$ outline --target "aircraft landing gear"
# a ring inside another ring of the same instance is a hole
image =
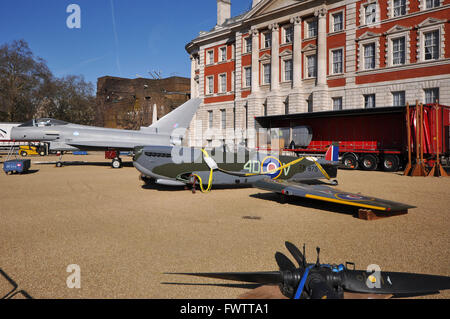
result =
[[[55,166],[59,168],[63,166],[62,158],[63,156],[63,152],[61,151],[59,155],[60,155],[59,159],[56,163]]]
[[[111,164],[112,168],[117,169],[122,167],[122,160],[118,157],[117,157],[113,159]]]

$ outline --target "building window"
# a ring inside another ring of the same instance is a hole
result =
[[[405,91],[398,91],[396,92],[392,92],[393,100],[393,106],[405,106],[406,103],[405,98]]]
[[[246,37],[244,41],[245,41],[245,53],[251,53],[252,51],[252,38],[250,37]]]
[[[284,61],[284,81],[292,81],[293,73],[293,63],[292,59],[289,59]]]
[[[270,84],[271,80],[271,66],[268,62],[267,64],[263,64],[263,84]]]
[[[333,58],[332,65],[332,73],[335,74],[339,74],[343,73],[343,49],[332,50],[332,60]]]
[[[269,32],[267,32],[263,34],[264,40],[264,48],[270,48],[271,46],[271,33]]]
[[[431,60],[438,59],[439,57],[439,30],[435,30],[435,31],[424,33],[424,53],[425,51],[424,59],[427,60]]]
[[[401,38],[394,39],[392,40],[392,44],[393,48],[392,49],[393,59],[392,61],[393,65],[400,65],[405,64],[405,37],[401,37]]]
[[[226,110],[221,110],[221,127],[222,129],[226,129]]]
[[[332,30],[335,32],[343,30],[343,12],[337,12],[339,13],[332,14]]]
[[[215,51],[211,50],[207,52],[207,64],[213,64],[214,62],[214,52]]]
[[[208,126],[209,128],[213,128],[213,111],[208,111]]]
[[[246,67],[244,68],[245,78],[245,87],[251,87],[252,75],[252,71],[251,67]]]
[[[364,69],[366,70],[375,68],[375,43],[371,43],[363,46],[364,54]]]
[[[367,108],[374,108],[375,106],[375,94],[366,94],[368,95],[364,95],[364,107]]]
[[[432,8],[439,7],[440,5],[440,0],[426,0],[426,9],[430,9]]]
[[[220,50],[220,61],[222,62],[227,60],[227,48],[225,47],[221,47]]]
[[[317,35],[317,20],[311,20],[307,22],[307,26],[308,36],[309,38],[318,36]]]
[[[213,94],[214,92],[214,76],[208,76],[207,79],[207,85],[208,83],[207,90],[207,94]]]
[[[317,56],[315,55],[311,55],[307,56],[307,77],[310,78],[316,77],[317,63]]]
[[[372,3],[365,6],[364,10],[365,10],[364,14],[365,20],[365,24],[369,24],[377,22],[376,21],[376,3]]]
[[[293,41],[293,26],[288,26],[284,28],[283,27],[284,33],[284,43],[292,43]]]
[[[332,97],[333,105],[333,110],[342,110],[342,97],[334,97],[333,99]]]
[[[227,87],[226,74],[220,74],[219,76],[220,84],[219,89],[220,87],[220,93],[224,93],[227,92]]]
[[[425,103],[428,104],[432,104],[439,100],[439,88],[430,88],[424,90],[425,94]]]
[[[307,100],[306,99],[307,105],[308,112],[313,112],[313,94],[310,94]]]
[[[406,0],[393,0],[393,9],[394,7],[393,16],[396,17],[401,16],[406,14]]]

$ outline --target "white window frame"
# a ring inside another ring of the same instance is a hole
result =
[[[363,3],[361,3],[360,10],[360,24],[361,26],[368,25],[372,25],[380,22],[380,8],[377,0],[368,0],[367,2]],[[369,6],[374,6],[375,8],[375,21],[371,22],[367,22],[366,20],[367,16],[366,12]]]
[[[315,18],[310,18],[305,20],[305,39],[309,39],[316,38],[318,34],[318,20]],[[315,35],[310,36],[311,31],[310,26],[311,22],[315,24]]]
[[[342,110],[343,108],[343,97],[341,96],[337,96],[339,97],[332,97],[332,104],[333,110]],[[339,104],[339,108],[336,108],[336,104]],[[334,103],[338,101],[339,101],[341,102],[338,103]]]
[[[207,50],[206,57],[207,55],[206,60],[207,60],[206,63],[208,65],[214,64],[214,51],[213,49],[211,50]],[[212,56],[211,54],[212,52]]]
[[[435,101],[427,102],[427,91],[433,91],[437,92],[437,99],[439,102],[440,98],[440,91],[439,87],[432,87],[430,88],[425,88],[423,89],[424,95],[424,103],[428,104],[429,103],[434,104],[436,99],[433,100]]]
[[[403,14],[401,13],[397,15],[395,9],[396,11],[395,1],[397,0],[389,0],[387,6],[388,4],[388,16],[391,18],[396,18],[404,16],[408,14],[409,12],[409,7],[410,3],[409,0],[398,0],[400,1],[404,1],[405,12]],[[399,8],[401,8],[400,6]]]
[[[404,106],[406,103],[406,92],[403,90],[399,91],[395,91],[391,92],[392,96],[392,101],[393,101],[392,105],[395,106]],[[396,94],[402,94],[402,103],[396,103],[396,96],[399,96]]]
[[[379,37],[380,39],[381,34],[377,34],[367,32],[364,34],[358,39],[357,40],[359,44],[358,47],[358,70],[361,71],[366,71],[375,70],[379,68],[380,62]],[[364,46],[371,43],[375,43],[375,68],[371,69],[367,69],[366,70],[365,65]]]
[[[363,44],[362,47],[363,52],[362,53],[363,59],[362,57],[363,69],[366,70],[372,70],[376,69],[376,53],[377,47],[375,42],[368,42],[370,43]],[[370,65],[369,67],[367,62],[369,57],[367,56],[366,55],[366,48],[370,46],[373,47],[373,54],[374,55],[370,56],[371,60],[370,62],[371,66]]]
[[[219,62],[226,62],[227,60],[227,46],[218,47],[220,48],[218,50],[219,54]],[[225,56],[223,56],[223,51],[225,54]]]
[[[267,31],[262,33],[263,46],[262,46],[264,49],[269,48],[271,48],[272,44],[272,35],[270,31]]]
[[[344,47],[340,47],[338,48],[334,48],[329,50],[329,74],[332,75],[339,75],[344,73],[344,66],[345,68],[344,61],[345,56],[344,51]],[[337,51],[341,51],[341,62],[340,60],[341,66],[341,71],[339,72],[335,72],[334,67],[335,62],[334,59],[334,53]]]
[[[305,62],[304,60],[305,68],[305,78],[309,79],[316,78],[317,78],[317,55],[315,51],[314,53],[310,54],[305,54]],[[311,57],[313,56],[315,57],[315,61],[314,76],[310,76],[309,71],[309,58]]]
[[[372,94],[365,94],[363,95],[364,107],[365,108],[375,108],[376,106],[376,94],[374,93],[370,93]],[[372,97],[373,95],[373,106],[369,106],[369,107],[367,105],[368,100],[365,100],[369,97]]]
[[[206,77],[206,95],[210,95],[214,94],[214,75],[211,75]]]
[[[411,27],[405,27],[396,25],[385,33],[386,37],[386,54],[385,58],[387,67],[393,67],[410,64],[410,33]],[[402,64],[394,64],[394,41],[400,38],[404,38],[405,42],[405,62]]]
[[[214,123],[213,112],[214,111],[210,110],[208,112],[208,128],[212,128],[214,127]]]
[[[423,62],[436,61],[445,58],[445,32],[444,28],[446,20],[442,20],[430,18],[428,18],[421,23],[417,26],[418,30],[418,53],[417,58],[418,62]],[[425,60],[425,34],[434,31],[438,31],[438,50],[439,50],[437,59],[433,59]]]
[[[442,5],[442,1],[440,0],[422,0],[423,2],[424,11],[425,10],[427,10],[439,7]],[[429,2],[430,4],[431,2],[432,6],[427,6]]]
[[[226,125],[227,121],[226,116],[226,109],[221,109],[221,129],[226,129]]]
[[[244,46],[244,53],[251,53],[253,48],[252,47],[252,37],[250,36],[248,36],[243,38]]]
[[[252,67],[250,66],[245,66],[244,69],[244,78],[243,87],[246,88],[250,88],[252,84]],[[247,82],[249,79],[249,83]]]
[[[342,10],[334,11],[330,13],[329,26],[329,30],[331,30],[331,32],[340,32],[345,30],[346,28],[345,23],[345,11],[343,8]],[[335,27],[334,19],[336,15],[338,15],[339,13],[342,17],[342,23],[341,21],[342,26],[340,30],[336,30]]]
[[[292,24],[284,26],[283,26],[282,30],[283,42],[281,43],[286,44],[293,43],[294,37],[294,28]],[[288,34],[288,30],[290,32],[290,36],[288,39],[289,32]]]
[[[218,93],[226,93],[227,91],[227,73],[220,73],[218,76]],[[226,86],[224,87],[223,88],[223,83]],[[224,79],[224,83],[222,82]]]
[[[262,62],[261,65],[261,76],[262,74],[261,81],[262,81],[261,85],[270,85],[271,83],[271,63],[269,62]],[[268,70],[268,75],[266,75],[265,70],[267,66]],[[266,81],[266,76],[269,76],[268,77],[268,81]]]
[[[293,61],[292,57],[290,58],[286,58],[282,60],[283,70],[282,74],[282,78],[283,82],[292,82],[293,80]],[[288,64],[289,61],[290,63],[290,70],[287,70],[286,68]],[[289,74],[290,79],[286,77],[286,74]]]

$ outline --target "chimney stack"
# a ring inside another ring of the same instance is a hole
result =
[[[231,18],[231,0],[217,0],[217,25],[222,25],[227,19]]]

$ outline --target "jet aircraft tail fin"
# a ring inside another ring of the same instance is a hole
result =
[[[337,162],[339,159],[339,146],[336,144],[332,144],[328,149],[325,155],[325,160],[328,161],[332,161]]]
[[[195,99],[191,99],[171,112],[160,119],[155,123],[148,127],[147,129],[150,129],[156,133],[160,133],[171,134],[174,129],[187,129],[189,126],[193,117],[201,103],[201,99],[197,98]]]

